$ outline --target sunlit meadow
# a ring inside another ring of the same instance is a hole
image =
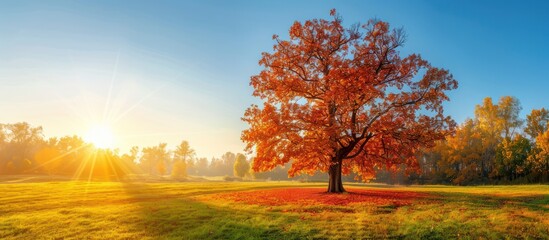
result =
[[[0,1],[0,239],[549,239],[549,119],[548,78],[549,4],[541,1],[314,1],[54,1]]]

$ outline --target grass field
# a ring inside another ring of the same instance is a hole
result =
[[[430,186],[394,187],[383,185],[345,185],[351,194],[331,196],[321,194],[326,184],[310,183],[272,182],[254,183],[240,182],[154,183],[83,182],[60,181],[32,183],[0,183],[0,239],[164,239],[168,238],[179,239],[363,239],[396,238],[413,239],[482,238],[495,239],[516,238],[549,239],[549,185],[468,187]],[[267,194],[288,191],[298,192],[282,188],[302,188],[314,195],[305,195],[303,200],[294,194],[279,199]],[[314,202],[331,197],[337,202]],[[413,196],[405,199],[400,196]]]

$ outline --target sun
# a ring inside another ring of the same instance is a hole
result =
[[[106,125],[100,124],[98,124],[91,127],[85,137],[85,140],[93,144],[95,147],[104,149],[107,148],[112,148],[114,144],[114,135],[110,127]]]

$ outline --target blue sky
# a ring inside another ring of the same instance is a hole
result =
[[[188,140],[201,157],[219,156],[226,151],[241,152],[240,132],[247,126],[239,119],[248,105],[259,102],[251,96],[252,90],[248,85],[250,76],[260,72],[258,63],[260,52],[272,50],[272,35],[277,34],[284,38],[293,21],[315,18],[328,18],[330,8],[336,8],[348,25],[375,17],[407,30],[408,39],[402,53],[419,53],[435,66],[449,69],[459,82],[459,89],[451,93],[451,102],[446,104],[446,111],[458,122],[473,116],[474,108],[486,96],[497,99],[508,94],[517,97],[522,103],[524,116],[534,108],[549,107],[548,91],[549,87],[549,14],[549,4],[542,1],[133,1],[1,1],[0,9],[0,123],[24,121],[44,127],[46,137],[74,134],[85,135],[90,126],[100,122],[110,124],[117,137],[116,144],[123,152],[133,145],[148,146],[166,142],[173,147],[183,139]]]

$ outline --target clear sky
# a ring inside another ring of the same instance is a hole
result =
[[[240,140],[240,132],[247,127],[240,119],[247,107],[259,100],[252,98],[249,77],[261,71],[257,63],[261,52],[272,50],[272,34],[278,34],[284,39],[293,21],[315,18],[328,18],[330,8],[336,8],[348,25],[375,17],[407,30],[408,39],[402,53],[419,53],[435,66],[449,69],[460,84],[459,89],[451,93],[451,102],[446,104],[446,110],[458,123],[473,115],[474,107],[488,96],[496,99],[505,95],[515,96],[522,102],[524,116],[534,108],[549,107],[549,4],[544,1],[282,1],[20,1],[0,1],[0,123],[26,122],[44,127],[46,137],[70,135],[85,135],[89,128],[101,122],[110,125],[116,137],[115,145],[124,152],[132,145],[149,146],[166,141],[172,149],[182,140],[188,140],[200,157],[218,156],[227,151],[241,152],[244,146]]]

